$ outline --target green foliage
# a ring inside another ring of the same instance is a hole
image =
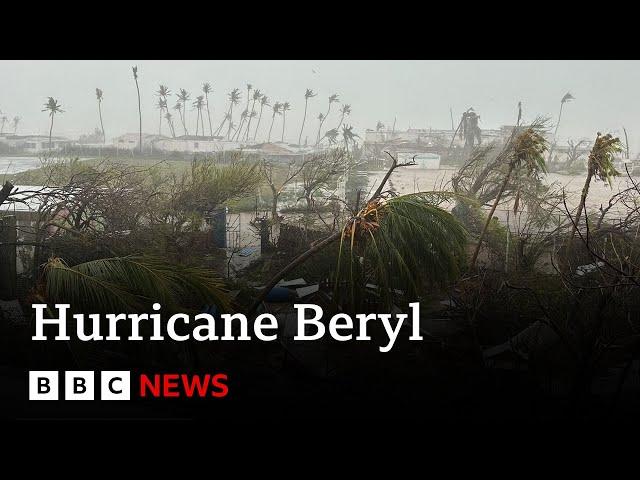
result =
[[[158,302],[170,309],[181,307],[197,307],[206,303],[213,303],[224,309],[229,309],[229,302],[222,281],[210,271],[206,269],[169,263],[158,257],[142,256],[127,256],[99,259],[72,266],[67,265],[61,258],[53,258],[48,261],[44,270],[44,294],[51,303],[69,303],[74,310],[85,312],[126,312],[141,311],[149,307],[151,303]]]
[[[588,170],[598,179],[606,182],[612,187],[612,178],[620,174],[615,168],[613,162],[616,153],[622,152],[623,148],[620,138],[614,137],[610,134],[602,135],[598,132],[597,137],[588,159]]]
[[[344,228],[339,250],[336,278],[337,286],[344,277],[348,277],[350,304],[356,307],[361,304],[362,286],[368,283],[377,285],[382,304],[388,307],[395,301],[395,289],[404,292],[406,300],[412,301],[424,293],[425,287],[442,286],[454,280],[460,271],[464,261],[467,236],[465,229],[455,217],[438,205],[441,200],[441,194],[421,193],[371,201]],[[336,289],[337,298],[346,293]]]

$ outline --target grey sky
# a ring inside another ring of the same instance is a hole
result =
[[[261,61],[101,61],[0,61],[0,109],[10,118],[16,115],[22,117],[18,133],[48,133],[48,116],[41,111],[47,96],[54,96],[66,112],[56,118],[54,133],[72,136],[91,132],[98,124],[95,87],[104,90],[103,114],[107,137],[111,138],[121,133],[137,131],[137,98],[130,66],[138,64],[143,107],[143,131],[153,133],[158,131],[158,112],[155,108],[155,92],[161,82],[174,92],[181,88],[186,88],[194,99],[200,93],[202,82],[211,82],[214,91],[211,100],[214,128],[221,121],[227,93],[235,87],[242,89],[243,97],[235,118],[245,106],[245,84],[250,83],[267,94],[271,100],[288,101],[293,105],[287,116],[286,140],[297,140],[304,106],[304,90],[310,87],[319,94],[309,102],[306,132],[310,139],[316,136],[319,112],[326,112],[328,95],[338,92],[341,101],[351,104],[353,113],[347,121],[360,133],[366,128],[374,128],[378,119],[390,126],[397,115],[397,128],[449,128],[451,124],[449,108],[453,108],[456,123],[462,111],[471,106],[481,115],[481,128],[493,128],[515,122],[517,101],[522,101],[526,120],[542,114],[556,121],[560,99],[569,90],[576,99],[565,106],[559,134],[562,139],[587,137],[592,138],[598,130],[620,133],[622,125],[628,129],[632,151],[640,150],[640,95],[636,92],[640,81],[640,61]],[[323,129],[337,125],[339,117],[335,106]],[[195,112],[188,109],[187,116],[190,133],[195,131]],[[279,139],[281,124],[278,117],[274,129]]]

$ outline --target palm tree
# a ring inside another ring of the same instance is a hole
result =
[[[250,128],[250,124],[253,118],[257,117],[258,116],[258,112],[254,110],[253,109],[249,115],[249,119],[247,123],[247,127],[245,130],[245,142],[248,142],[249,138]]]
[[[317,95],[310,89],[306,89],[305,96],[305,107],[301,129],[299,136],[299,139],[298,144],[300,145],[306,119],[307,108],[308,104],[308,99]]]
[[[316,143],[314,144],[317,146],[320,140],[319,138],[320,132],[322,125],[323,124],[325,119],[325,115],[322,113],[320,113],[317,118],[319,121],[319,125]]]
[[[160,100],[157,105],[160,110],[160,118],[159,135],[161,135],[161,127],[163,115],[163,110],[168,114],[168,98],[171,93],[169,89],[166,85],[161,84],[156,94]]]
[[[232,128],[233,111],[233,107],[239,103],[241,96],[239,89],[235,88],[229,94],[229,100],[230,104],[228,112],[230,117],[229,127],[226,136],[229,140]]]
[[[161,98],[159,98],[157,103],[156,106],[159,110],[160,115],[159,120],[159,135],[162,135],[161,127],[162,125],[162,121],[164,114],[165,110],[167,110],[167,104],[165,99]]]
[[[254,133],[253,140],[254,141],[256,140],[257,134],[261,121],[264,106],[270,106],[269,102],[269,98],[265,95],[263,95],[260,102],[260,111],[256,128]]]
[[[106,143],[106,139],[101,110],[101,105],[103,98],[103,92],[100,88],[96,88],[96,94],[98,105],[99,112],[99,116],[101,127],[103,138],[103,143]]]
[[[202,88],[204,95],[205,93],[206,107],[208,117],[208,121],[210,130],[210,136],[213,136],[213,132],[212,128],[210,111],[209,108],[208,95],[212,92],[212,88],[210,84],[208,83],[204,83]]]
[[[234,133],[233,139],[239,141],[240,139],[240,134],[243,129],[243,127],[249,115],[249,111],[246,107],[241,113],[240,120],[241,118],[241,120],[235,134]]]
[[[281,115],[281,110],[282,104],[279,102],[275,102],[275,103],[272,108],[273,109],[272,120],[269,131],[268,136],[267,143],[271,142],[270,141],[271,133],[275,118],[276,115]]]
[[[181,102],[179,101],[177,101],[173,108],[178,111],[181,122],[183,125],[184,127],[183,110],[183,106]]]
[[[198,126],[199,122],[202,126],[202,132],[204,136],[204,123],[202,114],[202,110],[205,105],[204,95],[199,95],[193,103],[194,108],[197,110],[196,137],[199,131]]]
[[[228,121],[230,122],[232,117],[231,118],[231,114],[228,112],[226,112],[222,121],[215,133],[216,137],[221,130],[224,124]]]
[[[342,284],[341,279],[347,272],[350,276],[349,289],[352,299],[368,282],[378,285],[382,300],[386,303],[391,303],[394,289],[406,287],[407,298],[417,297],[425,284],[445,284],[453,280],[460,270],[466,243],[466,233],[464,228],[454,216],[439,206],[440,194],[423,193],[393,197],[384,193],[384,187],[391,174],[399,166],[395,157],[391,167],[370,199],[331,234],[324,239],[314,242],[313,246],[295,258],[267,282],[260,295],[248,310],[253,313],[275,285],[290,272],[304,263],[307,259],[338,241],[340,242],[334,283],[337,287]],[[346,291],[334,294],[343,295]]]
[[[247,96],[246,98],[247,100],[245,108],[248,111],[251,98],[251,92],[253,88],[252,84],[246,84],[247,90]]]
[[[328,99],[329,105],[328,103],[328,108],[327,112],[322,118],[318,117],[320,119],[320,123],[317,135],[316,144],[316,145],[319,143],[320,139],[320,135],[323,123],[329,115],[332,103],[339,102],[338,95],[336,94],[332,94]]]
[[[190,94],[184,89],[180,89],[180,90],[177,96],[178,96],[179,101],[181,102],[184,107],[181,117],[185,136],[186,135],[188,135],[188,131],[186,125],[186,118],[187,102],[190,98]]]
[[[351,108],[349,104],[344,104],[340,110],[341,116],[339,124],[337,128],[338,131],[342,125],[345,116],[349,116],[351,112]]]
[[[385,128],[384,124],[380,121],[378,121],[376,125],[376,131],[380,131],[380,130]]]
[[[547,171],[543,153],[547,152],[547,141],[543,135],[546,125],[546,119],[537,119],[527,128],[516,127],[504,150],[504,157],[507,161],[507,172],[489,213],[470,262],[470,268],[474,269],[482,243],[501,198],[514,170],[525,167],[527,176],[536,176]]]
[[[45,265],[43,275],[44,279],[39,294],[51,303],[70,303],[76,311],[145,311],[152,302],[159,302],[164,306],[174,308],[183,303],[184,299],[192,299],[195,304],[212,302],[222,309],[228,309],[230,305],[223,282],[210,270],[170,263],[161,258],[148,256],[125,256],[99,259],[71,266],[59,258],[53,257]]]
[[[42,110],[43,112],[48,111],[51,119],[50,125],[49,142],[49,149],[53,148],[52,147],[52,132],[54,120],[54,117],[56,114],[63,113],[62,106],[52,97],[48,97],[48,101],[44,105],[45,108]]]
[[[284,142],[285,125],[286,121],[286,112],[290,110],[291,108],[290,103],[285,101],[282,105],[282,109],[283,121],[282,129],[281,142]]]
[[[132,68],[134,79],[136,85],[138,100],[139,122],[139,137],[140,153],[142,154],[143,150],[142,135],[142,123],[141,106],[140,93],[138,81],[138,70],[137,66],[133,66]]]
[[[248,141],[249,137],[250,129],[251,122],[253,118],[257,116],[257,112],[255,110],[255,105],[258,100],[262,97],[262,93],[259,89],[255,89],[253,95],[253,102],[251,107],[251,111],[247,125],[245,136],[245,141]]]
[[[554,132],[553,144],[552,144],[548,154],[548,161],[551,161],[554,149],[557,143],[557,133],[560,123],[564,104],[574,99],[574,98],[568,91],[562,98],[559,113],[558,120]]]
[[[0,127],[0,134],[2,134],[6,123],[8,121],[8,117],[5,115],[3,115],[0,119],[1,124]]]
[[[326,137],[330,145],[333,145],[337,143],[337,139],[339,135],[338,128],[334,128],[329,130],[325,133],[324,137]]]
[[[167,111],[167,112],[165,115],[165,117],[169,126],[172,136],[174,139],[176,137],[171,113]]]
[[[615,154],[624,150],[620,139],[609,134],[603,135],[598,131],[596,139],[588,158],[588,165],[587,176],[583,187],[580,201],[569,240],[573,239],[578,227],[585,205],[592,178],[594,177],[598,180],[606,181],[612,187],[612,177],[620,174],[615,168],[613,162]]]
[[[19,123],[21,119],[19,116],[15,116],[13,119],[13,124],[14,130],[13,132],[15,136],[17,130],[18,124]]]
[[[349,143],[351,143],[355,145],[355,138],[356,138],[360,137],[356,134],[352,132],[353,128],[354,127],[346,125],[343,126],[342,135],[345,146],[346,151],[348,152],[348,147]]]
[[[568,92],[562,97],[561,102],[558,119],[554,133],[554,139],[556,137],[561,118],[564,103],[565,103],[574,99],[574,97]]]

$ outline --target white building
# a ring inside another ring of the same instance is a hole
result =
[[[119,150],[134,150],[139,149],[140,137],[140,133],[128,133],[115,137],[112,141],[112,146]],[[142,133],[143,150],[149,152],[156,148],[155,144],[160,141],[168,138],[166,137],[152,134]]]
[[[49,146],[49,136],[43,135],[6,135],[0,136],[0,142],[4,143],[9,146],[28,153],[38,153],[51,150],[60,150],[71,144],[70,140],[64,137],[54,136],[51,137],[51,146]]]

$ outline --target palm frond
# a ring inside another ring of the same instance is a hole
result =
[[[408,301],[420,297],[427,285],[443,285],[455,279],[464,263],[467,233],[461,223],[452,215],[438,205],[440,199],[437,194],[421,193],[371,201],[344,227],[336,272],[336,286],[343,280],[344,275],[348,272],[349,293],[352,303],[358,304],[357,298],[361,296],[364,284],[371,283],[377,285],[381,301],[388,306],[397,299],[396,290],[404,292]],[[345,295],[337,290],[335,296]]]
[[[133,312],[142,310],[151,303],[158,302],[170,308],[197,306],[206,303],[213,303],[228,311],[230,305],[222,282],[214,273],[206,269],[172,264],[160,258],[147,256],[128,256],[102,259],[87,262],[71,267],[59,258],[51,258],[45,267],[45,287],[46,297],[51,301],[57,303],[69,303],[74,310],[83,311]]]

